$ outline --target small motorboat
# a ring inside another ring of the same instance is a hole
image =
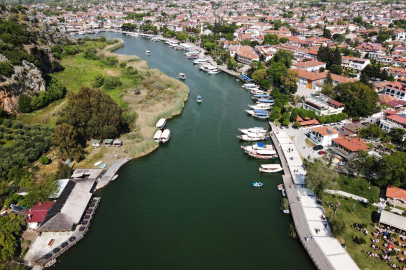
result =
[[[272,108],[273,104],[269,103],[258,103],[260,104],[252,105],[248,105],[251,109],[258,110],[270,110]]]
[[[252,94],[265,94],[268,93],[264,91],[259,89],[260,88],[251,88],[250,91]]]
[[[261,167],[259,169],[260,172],[272,173],[282,171],[283,169],[280,164],[261,164]]]
[[[150,56],[151,54],[151,52],[147,50],[146,53],[146,55]]]
[[[46,263],[45,266],[45,267],[49,267],[55,264],[56,263],[56,259],[52,259],[52,260]]]
[[[118,174],[117,174],[113,176],[110,181],[113,181],[117,179],[118,178]]]
[[[257,88],[259,87],[255,84],[251,84],[247,83],[249,84],[245,84],[241,87],[244,88],[248,90],[252,88]]]
[[[255,187],[259,187],[263,186],[263,183],[261,182],[254,182],[253,185]]]
[[[156,126],[157,128],[162,129],[164,128],[166,123],[166,119],[165,118],[161,118],[157,123]]]
[[[157,130],[153,137],[153,139],[154,141],[159,143],[162,135],[162,130],[158,129],[160,130]]]
[[[170,131],[169,129],[165,129],[162,133],[160,140],[163,143],[165,143],[169,141],[170,135]]]
[[[255,128],[242,129],[238,129],[241,133],[246,134],[252,133],[261,135],[266,136],[268,131],[265,129],[261,127],[253,127]]]
[[[200,103],[202,102],[202,98],[199,94],[196,99],[197,102]]]
[[[254,133],[247,133],[249,134],[245,134],[237,136],[237,138],[246,141],[259,141],[266,140],[267,137],[265,135]]]
[[[179,73],[179,79],[185,80],[186,79],[186,75],[183,73]]]
[[[96,166],[100,166],[98,165],[102,164],[103,161],[98,161],[100,162],[97,162],[93,165]]]
[[[106,167],[107,165],[108,164],[104,164],[100,166],[100,169],[102,169]]]

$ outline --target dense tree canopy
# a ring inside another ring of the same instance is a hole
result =
[[[327,189],[332,189],[336,184],[336,180],[338,177],[338,173],[329,169],[322,161],[317,159],[313,161],[306,161],[305,165],[307,172],[305,182],[307,186],[308,186],[310,190],[314,191],[317,196],[320,196],[323,191]]]
[[[366,117],[371,115],[376,112],[377,108],[377,103],[379,100],[379,95],[368,86],[363,83],[358,81],[359,82],[355,82],[342,84],[337,85],[334,90],[337,94],[335,98],[336,100],[345,104],[345,112],[351,117]]]
[[[3,263],[8,260],[12,258],[16,255],[16,249],[17,251],[16,244],[17,237],[25,224],[25,218],[18,215],[10,215],[5,217],[0,217],[0,263]]]

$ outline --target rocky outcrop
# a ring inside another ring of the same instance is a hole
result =
[[[21,66],[14,67],[14,73],[9,78],[5,77],[2,78],[2,82],[0,84],[0,98],[1,106],[5,112],[12,113],[18,111],[18,96],[22,93],[31,96],[36,93],[46,90],[46,85],[45,81],[42,77],[41,71],[34,65],[26,61],[23,61]]]
[[[50,48],[46,46],[38,46],[34,45],[36,46],[30,46],[28,49],[31,54],[35,56],[39,60],[40,64],[40,70],[44,73],[51,73],[56,72],[61,70],[61,66],[59,61],[52,52]]]
[[[76,40],[71,35],[60,29],[54,26],[48,26],[46,23],[45,26],[40,30],[35,30],[35,34],[36,34],[38,40],[39,40],[44,44],[48,44],[46,45],[51,46],[55,44],[71,44],[69,43],[76,44]]]

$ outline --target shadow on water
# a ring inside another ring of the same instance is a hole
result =
[[[281,183],[281,174],[260,174],[258,170],[260,164],[269,162],[256,160],[244,155],[240,146],[244,144],[237,139],[238,129],[258,126],[269,127],[266,122],[247,116],[245,111],[251,103],[251,94],[241,88],[242,84],[227,74],[207,75],[186,58],[183,51],[175,51],[163,43],[106,32],[106,38],[122,38],[126,45],[114,52],[122,54],[135,55],[147,61],[150,67],[159,69],[175,79],[181,71],[187,75],[185,82],[190,87],[190,96],[181,115],[169,120],[166,125],[171,131],[171,140],[148,156],[130,162],[120,170],[118,179],[105,189],[97,192],[102,198],[100,206],[84,240],[60,258],[61,262],[56,265],[57,269],[101,269],[203,269],[297,269],[306,270],[315,268],[300,242],[288,237],[288,225],[292,219],[279,209],[282,196],[276,186]],[[255,181],[262,181],[265,185],[259,189],[252,186]],[[198,105],[195,99],[200,94],[203,98],[203,103]],[[144,54],[146,50],[153,52],[150,58]]]

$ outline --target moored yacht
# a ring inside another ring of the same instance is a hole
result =
[[[268,119],[269,117],[269,112],[264,110],[245,110],[246,112],[254,117],[262,119]]]
[[[186,56],[188,57],[186,58],[191,59],[197,59],[199,57],[198,54],[191,54]]]
[[[257,150],[275,150],[273,145],[267,145],[261,142],[259,142],[251,146],[241,146],[241,147],[247,154],[250,153],[256,153]]]
[[[160,118],[162,119],[159,119],[156,125],[157,128],[162,129],[164,128],[166,123],[166,119],[164,118]]]
[[[258,104],[265,103],[273,104],[274,102],[274,100],[268,99],[258,99],[256,103]]]
[[[193,61],[194,64],[201,64],[209,62],[208,61],[208,59],[206,58],[199,58]]]
[[[157,130],[153,137],[153,139],[154,141],[159,143],[162,135],[162,130],[158,129],[160,130]]]
[[[270,95],[266,94],[255,94],[257,95],[253,95],[252,100],[256,100],[265,99],[265,100],[270,99]]]
[[[199,51],[188,51],[190,52],[186,52],[185,55],[187,56],[193,54],[199,54]]]
[[[247,83],[249,84],[243,84],[242,88],[244,88],[248,90],[249,89],[253,88],[257,88],[259,87],[255,84],[250,83],[252,84]]]
[[[212,66],[212,67],[207,69],[207,73],[213,75],[213,74],[217,74],[221,72],[220,71],[217,67]]]
[[[272,173],[282,171],[283,169],[280,164],[261,164],[261,167],[259,169],[260,172]]]
[[[249,134],[245,134],[237,136],[237,138],[246,141],[259,141],[266,140],[266,136],[264,135],[253,133],[247,133]]]
[[[146,55],[150,56],[151,54],[151,52],[147,50],[146,53]]]
[[[260,88],[251,88],[250,91],[252,94],[265,94],[268,93],[264,91],[259,89]]]
[[[208,68],[212,66],[208,63],[204,63],[204,64],[199,65],[199,69],[205,71],[207,71]]]
[[[242,129],[238,129],[240,132],[244,134],[253,133],[266,135],[268,131],[265,129],[261,127],[253,127],[255,128]]]
[[[160,136],[160,141],[163,143],[167,143],[165,142],[169,141],[170,135],[170,131],[169,129],[165,129],[162,133],[161,138]]]
[[[277,154],[275,150],[267,149],[257,149],[259,150],[247,151],[246,150],[246,154],[247,154],[252,157],[260,159],[275,159],[277,158]]]
[[[252,105],[248,105],[251,109],[258,110],[269,110],[273,107],[272,106],[271,104],[263,103],[259,103],[261,104]]]

